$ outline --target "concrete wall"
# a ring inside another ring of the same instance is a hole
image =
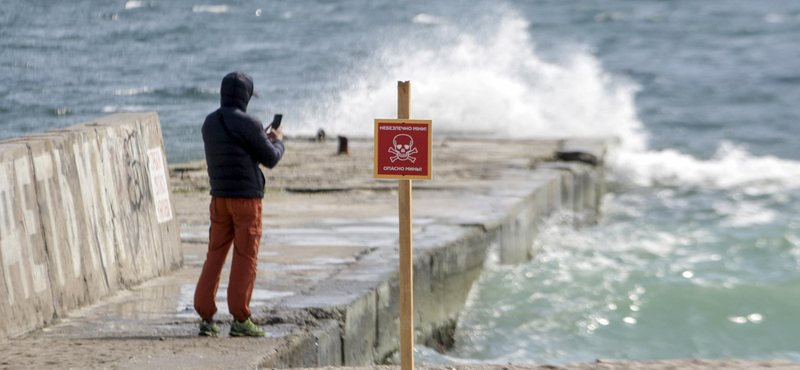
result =
[[[174,207],[169,200],[170,190],[160,123],[156,113],[114,114],[89,122],[36,135],[0,142],[0,339],[41,327],[76,307],[90,303],[121,289],[179,267],[182,263],[182,249]]]

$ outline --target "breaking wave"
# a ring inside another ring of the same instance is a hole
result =
[[[628,182],[643,186],[661,185],[674,186],[694,186],[727,189],[739,188],[752,195],[773,193],[788,189],[800,188],[800,162],[769,156],[754,156],[744,148],[724,141],[711,159],[701,160],[689,155],[671,149],[659,151],[618,151],[612,155],[612,167],[617,175]]]
[[[637,114],[635,97],[639,86],[623,78],[607,73],[598,59],[587,48],[575,47],[557,61],[546,59],[539,55],[529,30],[529,22],[508,8],[489,12],[469,26],[421,13],[412,20],[424,29],[424,36],[404,36],[392,43],[392,48],[378,51],[355,74],[354,83],[345,84],[336,95],[307,110],[305,122],[327,122],[325,129],[335,133],[356,136],[370,136],[372,119],[379,117],[396,117],[396,80],[412,80],[412,118],[435,119],[435,133],[453,136],[477,135],[498,137],[561,138],[587,137],[617,139],[608,158],[615,178],[641,186],[659,185],[718,187],[722,188],[747,187],[748,191],[761,192],[800,187],[800,162],[769,156],[753,156],[744,147],[722,142],[714,158],[704,160],[673,150],[652,151],[647,148],[647,134]],[[423,27],[433,23],[438,24],[437,28]],[[305,127],[308,134],[313,132],[311,127]]]
[[[529,23],[515,13],[488,14],[482,22],[486,26],[469,33],[457,24],[446,23],[434,29],[426,27],[424,36],[401,39],[390,49],[377,52],[356,75],[355,82],[344,87],[306,121],[313,122],[329,121],[328,129],[334,132],[358,136],[368,136],[372,133],[371,122],[375,117],[396,117],[396,81],[412,80],[412,115],[418,119],[435,118],[437,132],[448,134],[484,134],[490,132],[497,137],[600,137],[625,136],[627,145],[643,149],[644,139],[641,123],[636,116],[634,98],[637,86],[606,74],[597,58],[585,50],[576,50],[559,62],[548,61],[539,56],[528,32]],[[430,16],[422,14],[414,18],[414,23],[432,24]]]

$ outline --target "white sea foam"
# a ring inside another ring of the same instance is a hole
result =
[[[204,12],[209,13],[225,13],[229,12],[229,7],[226,5],[195,5],[192,10],[196,13],[200,13]]]
[[[772,13],[771,13],[764,16],[764,21],[768,23],[784,23],[790,20],[790,16],[782,14]]]
[[[737,202],[718,202],[714,205],[715,211],[719,214],[725,215],[726,218],[722,221],[722,226],[733,227],[744,227],[759,224],[766,224],[771,223],[777,218],[777,211],[768,208],[759,202],[735,201]]]
[[[144,1],[141,1],[131,0],[126,2],[125,7],[126,10],[141,8],[148,7],[152,7],[152,3]]]
[[[209,94],[216,95],[220,94],[221,90],[218,88],[206,89],[208,88],[196,88],[195,91],[202,94]]]
[[[118,89],[114,91],[114,95],[123,96],[129,96],[142,94],[151,93],[155,90],[153,89],[145,86],[145,87],[129,89]]]
[[[141,106],[137,105],[124,105],[120,106],[104,106],[101,110],[105,113],[128,112],[140,112],[148,110],[148,107]]]
[[[783,189],[800,187],[800,162],[778,158],[773,156],[754,156],[743,148],[723,141],[714,157],[708,160],[700,160],[694,157],[674,150],[652,151],[635,151],[621,150],[611,155],[611,162],[617,174],[636,184],[646,186],[657,184],[698,186],[730,189],[731,188],[741,188],[746,192],[753,195],[778,192]]]
[[[447,20],[445,18],[432,15],[423,13],[422,13],[415,16],[412,20],[413,23],[422,24],[427,24],[442,25],[447,23]]]

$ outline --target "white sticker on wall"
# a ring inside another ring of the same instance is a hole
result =
[[[166,172],[165,172],[163,156],[161,148],[148,149],[148,165],[150,176],[151,187],[153,190],[154,199],[158,223],[163,223],[172,220],[173,217],[169,194]]]

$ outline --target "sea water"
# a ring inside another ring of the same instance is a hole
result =
[[[591,0],[423,1],[195,1],[35,1],[9,0],[0,7],[0,139],[62,127],[114,112],[158,111],[171,163],[203,158],[200,128],[204,117],[218,106],[220,77],[235,69],[250,73],[262,98],[252,100],[249,110],[267,122],[273,113],[284,113],[287,135],[311,135],[321,127],[331,134],[370,137],[373,118],[396,115],[396,80],[412,80],[412,117],[434,120],[436,134],[488,138],[529,137],[596,137],[616,139],[606,163],[610,183],[599,224],[574,228],[576,214],[556,214],[541,225],[532,262],[508,267],[489,261],[458,322],[455,347],[445,355],[418,346],[419,360],[423,363],[592,361],[597,358],[627,359],[706,358],[781,358],[800,362],[800,152],[800,3],[792,1]]]

